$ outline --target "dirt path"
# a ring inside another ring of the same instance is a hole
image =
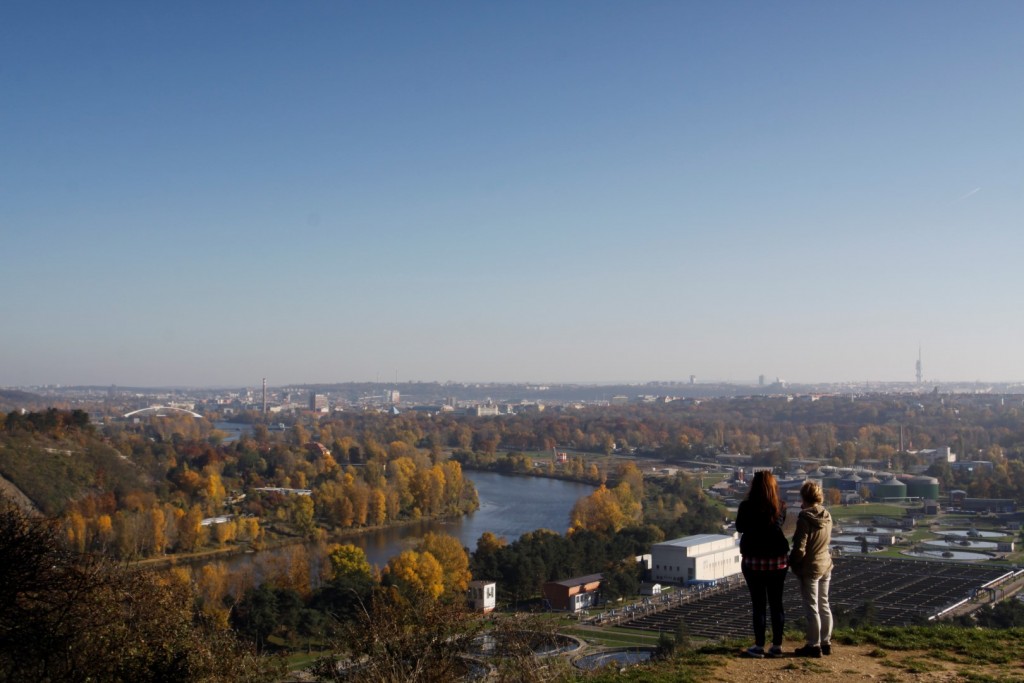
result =
[[[786,642],[783,647],[786,654],[783,658],[752,659],[739,656],[719,658],[719,664],[709,674],[707,681],[722,683],[752,683],[790,681],[819,681],[823,683],[833,683],[839,681],[867,681],[935,683],[949,683],[968,680],[961,674],[970,673],[980,677],[991,676],[993,680],[1024,680],[1024,667],[1019,672],[1020,678],[1005,679],[1005,668],[961,664],[940,660],[926,653],[910,651],[886,651],[873,646],[847,646],[836,644],[832,655],[820,659],[796,658],[790,653],[803,642]]]

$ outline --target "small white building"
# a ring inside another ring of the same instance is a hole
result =
[[[496,582],[478,580],[469,582],[469,606],[472,611],[488,613],[494,610],[496,605]]]
[[[741,573],[741,558],[737,535],[701,534],[658,543],[652,546],[652,562],[651,577],[652,581],[682,584],[688,583],[714,581]]]

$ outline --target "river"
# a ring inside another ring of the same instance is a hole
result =
[[[562,533],[567,532],[572,508],[578,499],[592,493],[595,489],[591,485],[568,481],[535,477],[504,475],[499,473],[467,470],[463,474],[474,482],[481,506],[473,513],[453,520],[428,520],[379,529],[344,537],[339,541],[362,547],[371,565],[383,568],[390,558],[412,548],[429,532],[444,533],[457,538],[472,553],[481,535],[488,531],[511,542],[530,531],[543,528]],[[273,559],[281,549],[268,549],[255,554],[234,555],[225,561],[233,571],[247,567],[256,572],[256,581],[263,572],[258,566]]]
[[[490,472],[465,470],[464,475],[472,480],[478,492],[480,509],[459,519],[445,520],[427,520],[419,523],[390,527],[361,534],[345,540],[363,548],[370,563],[382,568],[391,557],[416,545],[426,532],[445,533],[455,537],[472,552],[482,534],[488,531],[511,542],[527,532],[542,528],[564,533],[568,530],[571,509],[579,498],[590,494],[595,490],[592,485],[545,478],[507,475]]]

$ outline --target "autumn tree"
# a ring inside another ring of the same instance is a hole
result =
[[[469,568],[469,556],[456,537],[445,534],[436,534],[429,531],[417,547],[421,553],[428,553],[435,558],[441,567],[444,595],[453,599],[460,598],[465,595],[472,577]]]
[[[282,672],[270,661],[256,659],[227,632],[209,628],[193,609],[195,597],[190,584],[175,575],[130,569],[95,555],[80,555],[64,546],[56,525],[43,520],[29,520],[18,510],[0,500],[0,598],[0,681],[42,681],[183,682],[190,681],[227,682],[237,680],[278,681]]]
[[[314,507],[314,503],[311,496],[307,495],[299,495],[294,497],[290,506],[291,516],[292,520],[299,532],[309,538],[314,536],[317,528],[315,522]]]
[[[203,517],[202,509],[195,503],[184,516],[180,518],[178,526],[178,544],[180,549],[191,552],[197,549],[203,541],[203,533],[204,529],[201,524]]]
[[[382,578],[387,585],[392,585],[398,588],[400,593],[414,603],[421,600],[435,601],[444,593],[445,584],[442,566],[430,552],[420,552],[408,550],[391,559],[386,566]]]
[[[329,580],[333,581],[342,580],[356,580],[371,579],[373,575],[373,570],[366,557],[365,551],[360,547],[350,544],[333,544],[327,548],[327,557],[330,567],[330,573]]]
[[[358,669],[348,670],[339,666],[335,656],[320,659],[312,669],[319,681],[381,681],[409,683],[445,683],[463,678],[466,672],[462,653],[466,652],[480,629],[470,624],[465,611],[453,605],[431,601],[417,603],[415,609],[393,588],[374,593],[371,605],[344,628],[334,647],[348,660],[360,662]]]
[[[599,532],[615,532],[622,528],[626,522],[627,518],[615,493],[601,485],[594,493],[589,496],[579,499],[573,507],[570,516],[572,530],[584,529]]]

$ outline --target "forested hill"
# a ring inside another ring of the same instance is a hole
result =
[[[69,501],[89,495],[149,488],[142,473],[116,450],[105,443],[95,432],[84,412],[51,409],[44,412],[23,414],[16,412],[0,415],[0,474],[29,498],[38,509],[48,516],[61,515]]]
[[[44,405],[44,399],[38,395],[19,390],[0,390],[0,412],[8,412],[19,408],[32,409]]]

